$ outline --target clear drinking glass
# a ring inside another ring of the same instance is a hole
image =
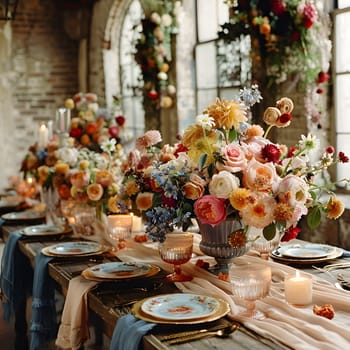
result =
[[[261,258],[265,260],[268,260],[270,253],[278,247],[280,242],[280,238],[278,232],[272,240],[268,240],[262,236],[259,237],[251,243],[251,248],[259,253]]]
[[[245,301],[246,310],[238,315],[241,316],[250,317],[256,319],[261,319],[266,318],[264,314],[256,309],[256,300],[262,299],[268,295],[270,289],[271,277],[271,267],[258,264],[236,265],[232,264],[229,269],[229,276],[232,287],[233,294]]]
[[[112,240],[116,241],[116,247],[112,250],[117,251],[126,247],[126,238],[130,238],[132,230],[133,219],[131,215],[127,214],[116,214],[107,216],[107,232],[109,236]]]
[[[194,277],[184,274],[181,269],[181,265],[187,262],[191,259],[193,250],[193,233],[188,233],[182,232],[180,233],[173,233],[167,234],[164,242],[159,244],[159,249],[160,255],[163,261],[174,265],[174,271],[166,277],[166,281],[171,282],[177,282],[190,281]]]

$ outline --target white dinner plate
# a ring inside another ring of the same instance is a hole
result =
[[[155,318],[166,320],[190,320],[208,317],[214,314],[218,309],[220,305],[219,301],[214,298],[206,296],[194,294],[178,293],[173,294],[169,294],[152,297],[144,301],[141,306],[141,310],[145,313]]]
[[[46,253],[56,256],[79,256],[83,255],[92,254],[102,251],[102,246],[99,244],[94,242],[78,241],[76,242],[64,242],[57,244],[44,248],[46,250],[42,253],[48,252]]]
[[[85,269],[82,273],[83,277],[88,279],[107,280],[112,280],[134,278],[141,277],[152,276],[160,271],[159,267],[154,265],[137,262],[109,262],[107,263],[99,264],[89,268]]]
[[[23,235],[32,236],[40,236],[53,235],[57,235],[65,233],[69,233],[73,231],[72,230],[64,226],[60,225],[48,225],[45,224],[41,225],[29,226],[25,228],[24,229],[22,233]]]
[[[323,244],[315,244],[311,243],[309,244],[292,244],[283,246],[278,249],[279,253],[283,256],[292,258],[303,259],[310,259],[321,258],[326,257],[334,253],[336,249],[336,247],[331,246]]]
[[[45,218],[45,213],[34,210],[25,210],[27,211],[17,212],[12,212],[4,214],[1,217],[5,220],[11,222],[17,222],[34,220],[43,219]]]

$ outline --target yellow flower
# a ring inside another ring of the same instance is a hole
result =
[[[251,204],[254,200],[252,193],[249,189],[243,188],[239,188],[235,190],[231,192],[231,193],[229,198],[231,206],[237,210],[241,210],[248,206],[248,204]]]
[[[207,107],[205,111],[210,116],[214,118],[217,128],[223,128],[229,130],[233,128],[237,130],[239,129],[240,123],[247,121],[246,113],[243,107],[240,103],[233,101],[221,100],[217,98],[216,102]]]
[[[333,219],[337,219],[343,214],[344,210],[344,205],[342,201],[335,197],[331,197],[328,203],[327,204],[327,218]]]
[[[217,148],[216,143],[217,142],[215,134],[210,134],[210,137],[203,137],[196,140],[191,146],[188,152],[188,154],[189,158],[193,160],[197,164],[202,154],[207,154],[208,156],[206,163],[206,165],[213,163],[214,159],[213,155],[216,150],[217,152]]]
[[[69,172],[69,168],[70,169],[68,164],[61,162],[57,163],[56,163],[54,167],[55,169],[55,173],[59,175],[65,175]]]
[[[187,148],[191,148],[191,147],[196,140],[203,138],[205,135],[205,131],[202,127],[201,125],[195,124],[194,125],[190,125],[184,132],[182,139],[182,144]]]
[[[118,195],[117,195],[110,197],[108,200],[108,207],[109,211],[113,212],[114,213],[119,213],[120,211],[120,209],[118,205],[118,202],[120,199]]]

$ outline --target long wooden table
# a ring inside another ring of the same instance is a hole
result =
[[[130,312],[130,301],[138,300],[155,295],[177,292],[177,288],[173,284],[164,282],[165,272],[161,271],[159,274],[146,280],[139,279],[126,282],[107,282],[99,283],[98,287],[88,293],[89,318],[93,321],[95,327],[98,331],[97,342],[102,341],[101,332],[111,337],[118,318]],[[182,326],[178,325],[160,325],[154,328],[151,333],[143,338],[143,349],[148,350],[160,350],[173,349],[177,350],[210,349],[214,347],[226,350],[233,349],[288,349],[284,345],[258,335],[241,325],[238,330],[226,339],[213,338],[199,340],[194,342],[171,346],[159,340],[161,335],[167,334],[184,330],[221,327],[231,322],[225,318],[207,324]],[[58,258],[49,263],[48,270],[50,275],[57,283],[57,288],[62,295],[66,295],[70,279],[78,275],[86,268],[101,263],[119,260],[113,255],[106,253],[101,255],[72,258]],[[53,244],[53,239],[70,240],[69,236],[59,237],[25,237],[19,241],[19,247],[22,253],[28,258],[28,262],[33,268],[35,255],[44,247]],[[17,321],[22,327],[16,329],[19,337],[23,337],[26,331],[23,327],[27,324],[23,318],[25,314],[25,309],[20,313],[16,313]],[[3,235],[5,242],[11,232],[24,227],[18,226],[3,226]]]

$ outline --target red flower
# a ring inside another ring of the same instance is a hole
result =
[[[301,230],[300,228],[296,227],[290,227],[284,234],[281,239],[282,242],[287,242],[291,240],[296,238]]]
[[[271,12],[277,16],[279,17],[280,16],[284,14],[286,10],[286,5],[279,0],[271,0],[270,2],[271,8]]]
[[[321,71],[320,73],[319,71],[318,77],[316,81],[318,83],[322,83],[326,82],[329,78],[329,74],[328,74],[325,72]]]
[[[78,138],[77,139],[81,137],[83,133],[82,129],[78,128],[72,128],[70,131],[70,136],[74,138]]]
[[[124,126],[125,122],[125,117],[122,115],[118,115],[120,116],[116,116],[115,119],[116,123],[121,126]]]
[[[175,156],[179,156],[177,155],[182,152],[186,152],[189,150],[181,143],[179,143],[176,148],[175,152],[174,153]]]
[[[329,154],[334,154],[335,150],[333,146],[328,146],[325,151]]]
[[[176,208],[178,203],[175,199],[171,197],[167,197],[164,193],[163,191],[162,193],[162,201],[164,205],[169,207],[172,208]]]
[[[280,157],[281,153],[280,149],[276,146],[272,144],[267,144],[262,150],[262,155],[265,160],[270,161],[274,163],[278,162]]]
[[[348,157],[343,153],[345,152],[339,152],[338,156],[340,161],[343,163],[345,163],[349,162],[349,157]]]
[[[114,126],[110,126],[108,130],[110,135],[115,138],[119,136],[120,130],[120,128],[116,125],[112,125]]]
[[[284,124],[288,123],[292,118],[292,115],[288,113],[284,113],[279,117],[279,121],[283,124]]]
[[[291,146],[289,149],[287,156],[289,158],[293,157],[295,153],[296,149],[294,146]]]
[[[317,94],[321,94],[325,91],[321,88],[318,88],[316,91]]]

